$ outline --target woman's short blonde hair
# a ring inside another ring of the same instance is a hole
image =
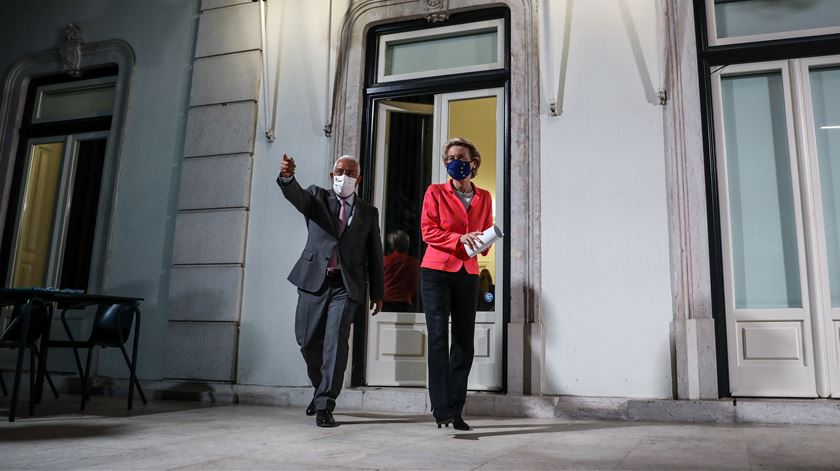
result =
[[[448,152],[451,147],[458,146],[466,147],[469,151],[470,157],[475,164],[472,170],[471,175],[472,178],[476,177],[481,163],[481,155],[476,146],[470,141],[464,138],[455,137],[451,139],[444,144],[441,159],[445,162]]]

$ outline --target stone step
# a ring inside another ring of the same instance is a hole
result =
[[[827,399],[754,399],[684,400],[587,397],[557,396],[528,396],[478,392],[470,392],[464,412],[468,416],[559,418],[577,420],[611,420],[682,423],[840,425],[840,401]],[[253,404],[287,407],[306,408],[312,396],[312,389],[304,387],[281,387],[174,381],[143,382],[144,389],[158,398]],[[362,387],[344,389],[337,402],[337,408],[344,410],[422,414],[431,412],[426,388],[408,388]],[[124,395],[127,391],[127,380],[117,380],[110,383],[106,393]]]

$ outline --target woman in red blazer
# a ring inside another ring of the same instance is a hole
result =
[[[467,255],[465,244],[473,248],[477,247],[481,232],[493,225],[492,198],[488,192],[475,186],[470,180],[476,175],[481,163],[481,156],[475,145],[466,139],[456,138],[447,142],[443,149],[442,158],[451,179],[446,183],[430,185],[425,194],[421,216],[422,237],[427,246],[421,265],[421,290],[428,330],[428,385],[432,410],[438,426],[452,424],[457,430],[470,430],[469,425],[461,418],[466,396],[467,382],[474,355],[474,336],[479,274],[477,259]],[[448,319],[451,314],[452,349],[448,345]]]

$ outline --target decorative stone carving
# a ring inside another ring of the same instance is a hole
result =
[[[63,69],[69,76],[76,78],[81,75],[80,67],[81,63],[81,50],[82,44],[80,27],[70,22],[65,28],[64,33],[65,42],[59,48],[59,53],[62,59]]]
[[[421,5],[422,3],[424,13],[428,22],[433,23],[443,22],[449,19],[448,0],[421,0]]]

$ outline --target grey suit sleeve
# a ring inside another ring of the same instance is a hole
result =
[[[368,259],[368,268],[370,300],[383,300],[384,296],[384,279],[383,250],[380,233],[378,209],[373,206],[374,214],[374,222],[372,230],[369,232],[367,242],[366,240]]]
[[[302,188],[294,177],[284,177],[278,176],[277,183],[286,199],[300,212],[307,218],[312,218],[312,214],[315,203],[315,198],[312,186],[307,191]]]

